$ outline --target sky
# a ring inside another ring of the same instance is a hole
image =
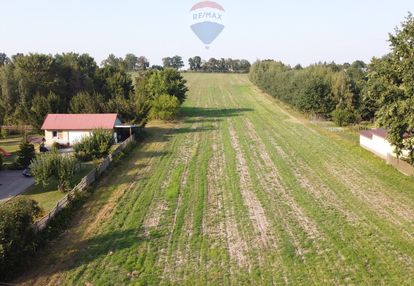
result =
[[[253,61],[260,59],[276,59],[291,65],[299,64],[306,65],[321,61],[334,61],[338,63],[351,62],[358,59],[369,62],[373,56],[379,57],[389,52],[388,34],[394,30],[414,8],[414,0],[258,0],[252,1],[214,0],[224,7],[223,23],[225,28],[207,50],[190,28],[192,23],[190,8],[199,1],[187,0],[117,0],[0,0],[0,51],[9,55],[31,52],[53,54],[65,52],[90,53],[99,63],[111,53],[120,56],[130,53],[146,56],[152,64],[160,64],[162,57],[180,55],[185,59],[197,55],[207,59],[211,57],[222,58],[243,58]]]

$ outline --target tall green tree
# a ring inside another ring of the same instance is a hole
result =
[[[119,68],[123,59],[121,58],[116,57],[114,54],[110,54],[106,59],[102,61],[101,65],[104,67],[109,66],[117,68]]]
[[[132,71],[137,70],[138,66],[138,57],[131,53],[127,54],[126,55],[123,61],[124,61],[124,63],[126,71]]]
[[[171,61],[172,67],[178,70],[180,70],[183,66],[184,68],[184,63],[182,57],[177,55],[173,57],[172,57]]]
[[[0,67],[5,65],[9,63],[10,61],[10,60],[5,53],[1,53],[0,51]]]
[[[198,71],[201,70],[202,65],[202,61],[201,57],[197,56],[191,58],[190,57],[188,61],[189,63],[190,70],[194,71]]]
[[[105,112],[105,103],[104,98],[101,94],[97,93],[80,92],[73,97],[70,102],[70,112],[75,114],[80,113],[98,113]]]
[[[164,69],[165,68],[172,68],[173,66],[172,58],[170,57],[166,57],[162,59]]]
[[[137,65],[137,70],[144,70],[144,71],[149,68],[150,64],[150,63],[146,57],[142,56],[140,56],[139,58],[138,56]]]
[[[414,164],[414,140],[412,136],[414,135],[414,30],[414,18],[410,13],[400,27],[396,29],[395,34],[389,34],[389,40],[391,47],[391,53],[380,59],[374,59],[370,65],[369,70],[367,88],[369,97],[374,99],[379,109],[376,114],[378,124],[388,129],[389,133],[388,138],[396,147],[396,154],[403,155],[405,149],[409,161]]]
[[[17,154],[16,162],[19,168],[23,169],[28,167],[33,159],[35,158],[35,150],[34,145],[29,143],[25,140],[23,140],[19,147],[19,151],[18,149]]]
[[[151,99],[154,99],[159,96],[165,94],[176,97],[182,104],[186,98],[186,92],[189,90],[186,86],[186,81],[176,69],[168,68],[166,70],[153,72],[148,80],[147,91],[148,89],[148,94]]]

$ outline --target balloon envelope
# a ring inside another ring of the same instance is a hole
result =
[[[224,25],[218,23],[210,22],[201,22],[203,23],[198,23],[191,26],[191,28],[193,31],[204,44],[208,45],[212,43],[220,34],[223,30],[224,29]]]

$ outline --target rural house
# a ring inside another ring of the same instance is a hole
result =
[[[130,130],[136,126],[123,125],[117,114],[48,114],[41,128],[45,133],[46,146],[50,146],[55,142],[61,144],[70,146],[79,141],[84,137],[89,135],[95,129],[102,129],[112,131],[116,142],[125,139],[120,133],[127,128]]]
[[[372,152],[378,156],[384,159],[391,157],[398,158],[395,152],[395,148],[387,139],[388,134],[387,130],[382,128],[377,128],[379,129],[374,129],[360,132],[360,146]],[[402,153],[402,157],[408,157],[408,151],[403,149]],[[411,135],[405,134],[404,138],[407,139]]]
[[[388,155],[393,155],[391,156],[396,157],[394,150],[394,148],[391,143],[387,139],[388,134],[387,130],[382,128],[377,129],[368,130],[360,132],[360,145],[364,148],[382,158],[386,160]]]

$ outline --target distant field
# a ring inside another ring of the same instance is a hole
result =
[[[33,285],[124,285],[130,283],[140,285],[203,285],[273,285],[277,284],[304,285],[414,285],[414,182],[358,146],[353,135],[342,136],[312,124],[284,108],[269,97],[259,92],[244,75],[186,74],[190,89],[189,97],[183,108],[183,120],[175,124],[154,124],[148,129],[151,136],[125,159],[99,186],[93,196],[75,218],[71,228],[51,246],[38,255],[32,270],[14,282]]]

